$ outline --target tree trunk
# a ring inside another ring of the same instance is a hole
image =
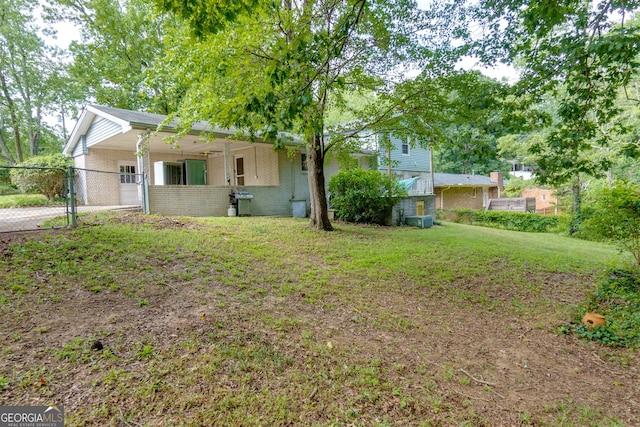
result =
[[[572,214],[579,214],[580,210],[581,202],[581,183],[580,179],[578,175],[575,176],[572,186]]]
[[[325,231],[332,231],[333,229],[328,217],[328,211],[325,187],[324,170],[324,153],[322,149],[321,139],[321,135],[315,135],[309,149],[307,160],[308,164],[308,179],[311,203],[310,222],[310,226]]]
[[[16,163],[14,158],[9,149],[6,141],[2,132],[0,132],[0,158],[4,158],[12,167]],[[4,129],[4,118],[0,116],[0,129]]]
[[[572,223],[569,231],[571,235],[577,232],[580,226],[581,222],[580,210],[581,206],[581,181],[579,175],[576,175],[573,182],[572,187],[572,210],[573,218]]]
[[[29,119],[30,150],[30,156],[39,156],[40,138],[40,130],[42,122],[42,118],[41,107],[37,105],[36,110],[35,118],[31,117]]]
[[[7,86],[5,76],[0,71],[0,82],[10,114],[11,123],[13,128],[15,149],[16,151],[16,159],[19,164],[24,160],[23,157],[20,136],[20,126],[18,118],[15,111],[15,105],[12,99]]]
[[[33,158],[33,156],[37,156],[39,152],[40,136],[40,132],[36,130],[33,134],[30,140],[30,154]]]

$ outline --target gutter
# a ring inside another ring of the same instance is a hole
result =
[[[440,205],[441,205],[440,209],[443,210],[444,210],[444,191],[451,189],[451,186],[449,186],[449,187],[441,189],[441,201]]]
[[[150,172],[146,168],[144,156],[149,156],[149,146],[145,146],[145,142],[148,142],[149,131],[147,128],[147,133],[144,135],[138,135],[138,139],[136,143],[136,153],[139,173],[142,177],[141,188],[141,200],[143,214],[150,214],[149,196],[148,192],[149,186]]]
[[[129,126],[133,129],[142,129],[147,130],[152,127],[156,129],[152,132],[164,132],[177,134],[178,132],[177,127],[169,125],[163,125],[158,131],[158,126],[161,124],[153,124],[141,122],[129,122]],[[233,136],[234,132],[225,133],[220,130],[212,130],[192,128],[185,135],[200,135],[204,134],[208,135],[212,135],[217,138],[228,138],[229,136]],[[265,142],[260,140],[259,142]]]
[[[207,124],[199,123],[205,127],[191,127],[185,135],[210,135],[220,139],[229,139],[251,143],[256,142],[261,143],[265,143],[273,145],[275,141],[268,140],[259,135],[254,135],[254,141],[251,141],[251,135],[244,132],[241,138],[235,138],[238,130],[234,127],[228,129],[212,128]],[[179,133],[176,124],[165,124],[158,130],[161,123],[150,123],[129,121],[128,124],[133,129],[142,129],[146,130],[150,128],[155,128],[155,132]],[[286,132],[278,132],[278,137],[285,141],[284,145],[299,146],[304,146],[305,144],[298,135],[293,134]]]

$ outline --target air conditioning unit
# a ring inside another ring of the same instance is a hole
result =
[[[423,215],[421,216],[409,216],[405,218],[405,224],[409,226],[416,226],[422,228],[429,228],[433,226],[433,217],[430,215]]]

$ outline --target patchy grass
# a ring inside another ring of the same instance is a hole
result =
[[[11,195],[0,195],[0,208],[28,207],[31,206],[43,206],[51,204],[46,197],[46,196],[38,194],[15,194]]]
[[[171,218],[130,214],[102,213],[84,218],[83,224],[100,224],[70,231],[0,236],[0,319],[6,333],[0,337],[0,404],[64,404],[68,425],[414,425],[435,426],[550,425],[635,425],[640,423],[640,382],[635,350],[610,349],[557,333],[558,327],[572,317],[607,269],[625,266],[629,261],[608,245],[579,241],[551,234],[529,234],[455,224],[425,229],[355,226],[339,223],[331,234],[308,229],[305,221],[288,218]]]

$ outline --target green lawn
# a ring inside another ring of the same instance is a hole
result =
[[[48,200],[44,195],[36,194],[19,194],[15,195],[0,195],[0,208],[26,207],[29,206],[41,206],[51,204]]]
[[[639,396],[640,380],[635,350],[611,349],[558,333],[560,326],[580,319],[579,305],[609,268],[625,266],[632,261],[609,246],[550,234],[530,234],[448,223],[429,229],[373,227],[338,224],[332,233],[310,230],[305,221],[289,218],[224,218],[194,219],[103,213],[82,222],[100,224],[68,231],[0,237],[0,320],[6,332],[0,338],[4,356],[0,363],[0,404],[64,404],[68,425],[377,425],[471,426],[514,425],[638,425],[640,410],[627,396]]]

